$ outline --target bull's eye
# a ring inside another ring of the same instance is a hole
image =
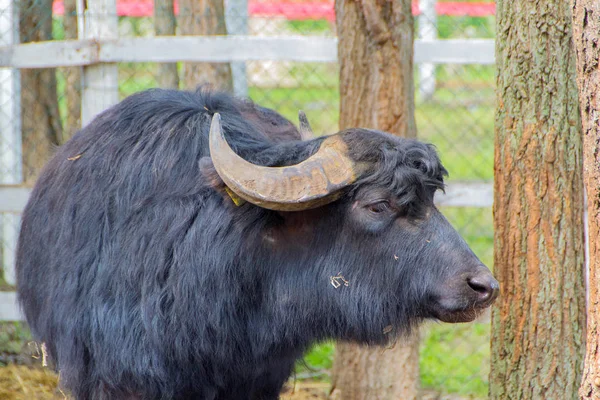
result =
[[[390,206],[389,202],[387,201],[379,201],[381,202],[374,203],[369,205],[368,208],[370,212],[377,214],[382,213],[388,210]]]

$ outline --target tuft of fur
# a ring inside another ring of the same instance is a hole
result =
[[[433,195],[438,190],[444,190],[444,177],[449,174],[443,166],[433,145],[412,139],[401,139],[391,140],[390,135],[380,131],[359,129],[351,129],[343,133],[351,153],[351,157],[358,163],[366,163],[372,165],[371,173],[366,174],[355,184],[355,188],[368,185],[388,188],[399,200],[400,205],[409,207],[408,213],[417,216],[422,214],[425,209],[433,205]]]

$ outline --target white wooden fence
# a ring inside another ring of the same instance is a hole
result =
[[[0,73],[12,78],[0,80],[0,93],[18,88],[18,69],[25,68],[83,66],[82,124],[88,123],[96,114],[118,101],[118,86],[116,62],[224,62],[235,63],[237,73],[244,73],[244,62],[253,60],[309,62],[337,62],[337,38],[292,36],[278,37],[258,37],[243,35],[220,37],[181,37],[117,38],[115,0],[88,0],[85,11],[82,0],[77,2],[78,14],[79,39],[26,44],[15,44],[12,36],[8,40],[0,41]],[[426,65],[439,64],[494,64],[494,40],[415,40],[415,62]],[[467,207],[490,207],[494,198],[491,183],[467,182],[450,184],[445,195],[440,194],[435,201],[440,205]],[[10,185],[0,186],[0,213],[14,214],[16,221],[27,201],[31,189],[19,187],[20,175],[0,181]],[[21,316],[17,308],[15,292],[0,292],[0,320],[20,320]],[[1,104],[5,111],[10,108],[11,126],[20,119],[17,96]],[[12,258],[17,236],[4,234],[4,241],[8,241],[3,252]],[[10,138],[15,148],[8,152],[10,157],[20,157],[20,136]],[[10,10],[13,0],[0,0],[0,6]],[[3,21],[10,31],[14,31],[14,20]],[[245,92],[244,81],[236,83],[239,92]],[[9,281],[13,280],[12,269],[6,275]],[[8,136],[4,130],[1,137],[5,142]],[[14,15],[11,9],[6,15]]]

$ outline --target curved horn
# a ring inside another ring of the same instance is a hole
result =
[[[298,112],[299,122],[300,133],[302,140],[309,140],[314,138],[315,136],[305,113],[301,110]]]
[[[340,136],[331,136],[323,141],[319,150],[306,160],[296,165],[283,167],[265,167],[248,162],[234,152],[225,139],[219,114],[215,113],[212,120],[209,137],[210,153],[215,169],[228,188],[243,199],[263,208],[284,211],[298,211],[317,207],[336,200],[341,194],[340,190],[356,181],[358,173],[353,162],[347,155],[347,146]]]

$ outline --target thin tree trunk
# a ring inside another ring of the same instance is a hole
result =
[[[223,0],[180,0],[179,7],[179,26],[181,35],[227,35],[225,21]],[[229,63],[185,63],[183,66],[183,85],[187,88],[192,89],[202,84],[207,83],[218,89],[232,91],[232,77]]]
[[[55,69],[22,69],[21,74],[21,89],[23,168],[23,176],[25,184],[32,184],[41,168],[50,157],[61,136],[62,127],[58,107]],[[52,0],[22,0],[19,4],[19,23],[20,41],[23,43],[50,40],[52,36]]]
[[[407,0],[380,3],[375,0],[337,0],[335,4],[338,36],[338,55],[340,63],[340,128],[367,126],[387,131],[403,137],[416,137],[416,126],[414,116],[413,45],[414,38],[413,29],[414,24],[411,9],[411,2]]]
[[[583,224],[582,146],[575,74],[575,56],[572,45],[571,28],[571,12],[569,2],[550,0],[525,1],[499,0],[497,4],[497,36],[496,40],[497,88],[494,221],[495,231],[494,269],[501,286],[501,294],[492,312],[490,395],[491,399],[559,399],[564,400],[576,398],[581,372],[584,338],[585,310]]]
[[[154,27],[156,36],[173,36],[176,32],[176,20],[174,12],[174,0],[154,0]],[[158,87],[164,88],[177,89],[179,86],[179,78],[178,74],[177,63],[162,63],[158,65],[157,78]]]
[[[341,65],[340,80],[340,128],[359,127],[380,129],[404,137],[415,137],[413,67],[413,21],[410,1],[380,2],[373,0],[335,0],[339,43],[338,52]],[[331,398],[344,400],[413,399],[418,397],[419,381],[418,333],[398,343],[392,348],[364,347],[346,343],[338,343],[333,370]]]
[[[66,123],[60,139],[61,144],[65,143],[77,130],[81,128],[81,86],[82,74],[81,67],[65,67],[63,72],[66,82],[65,92],[67,108]],[[65,0],[64,4],[65,9],[64,16],[65,39],[78,39],[77,19],[76,0]]]
[[[600,328],[599,324],[600,316],[600,182],[600,53],[600,3],[596,0],[573,0],[573,34],[577,57],[577,69],[580,105],[583,129],[583,147],[584,181],[587,194],[587,200],[589,257],[588,261],[589,281],[588,279],[589,296],[587,316],[587,347],[582,382],[579,393],[581,400],[600,399]]]

